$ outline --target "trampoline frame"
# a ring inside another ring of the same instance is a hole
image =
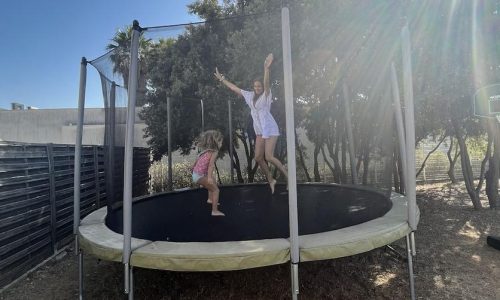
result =
[[[131,240],[132,251],[130,259],[130,266],[145,268],[175,271],[226,271],[246,269],[281,264],[290,261],[290,240],[285,238],[219,242],[181,242],[155,241],[133,238]],[[366,252],[387,245],[408,235],[411,231],[407,221],[407,198],[403,195],[392,192],[391,197],[392,207],[385,215],[360,224],[330,231],[299,236],[299,247],[301,262],[339,258]],[[105,221],[107,211],[105,207],[95,211],[83,219],[79,228],[78,235],[81,249],[87,253],[100,259],[119,262],[123,260],[123,235],[113,231],[106,226]]]

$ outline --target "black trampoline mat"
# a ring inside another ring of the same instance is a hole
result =
[[[189,242],[210,242],[233,241],[285,238],[289,238],[288,193],[283,185],[277,185],[276,192],[272,196],[268,184],[247,184],[247,185],[220,186],[220,210],[225,213],[226,217],[211,217],[211,205],[206,203],[208,196],[206,189],[198,189],[158,194],[138,199],[133,203],[132,230],[132,237],[156,241]],[[298,202],[299,234],[304,235],[334,230],[366,222],[384,215],[392,206],[389,196],[369,189],[349,186],[322,184],[298,184]],[[122,208],[107,213],[106,225],[115,232],[122,234]]]

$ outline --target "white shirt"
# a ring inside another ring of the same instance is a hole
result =
[[[254,106],[253,100],[255,92],[241,89],[241,93],[251,110],[251,115],[253,119],[253,124],[254,130],[256,135],[262,135],[262,138],[266,139],[272,136],[279,136],[279,130],[276,122],[270,112],[271,105],[272,101],[272,94],[270,90],[266,98],[265,92],[262,93],[257,100]]]

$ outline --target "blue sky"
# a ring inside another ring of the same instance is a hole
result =
[[[134,19],[138,20],[142,26],[154,26],[199,21],[196,16],[188,14],[186,6],[195,0],[158,0],[136,1],[126,0],[86,1],[64,0],[19,0],[15,1],[3,1],[0,5],[0,24],[3,39],[0,43],[0,108],[10,109],[10,102],[17,102],[41,108],[68,108],[77,106],[80,62],[82,55],[91,60],[105,53],[105,48],[117,30],[131,24]],[[101,107],[101,91],[96,71],[89,64],[87,84],[87,107]]]

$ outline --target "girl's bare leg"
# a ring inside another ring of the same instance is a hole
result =
[[[211,200],[212,204],[212,216],[225,216],[223,215],[225,214],[218,210],[219,193],[219,189],[217,185],[208,181],[208,176],[207,178],[206,176],[201,178],[198,182],[200,184],[209,191],[209,200]]]
[[[265,175],[270,185],[271,191],[273,194],[274,192],[274,187],[277,181],[273,178],[269,168],[265,159],[265,141],[262,137],[261,135],[257,135],[255,143],[255,159],[259,166],[261,168]]]
[[[266,139],[265,140],[265,160],[270,162],[279,169],[282,174],[287,178],[287,171],[286,169],[280,161],[274,156],[274,152],[278,137],[276,136],[272,136]]]

